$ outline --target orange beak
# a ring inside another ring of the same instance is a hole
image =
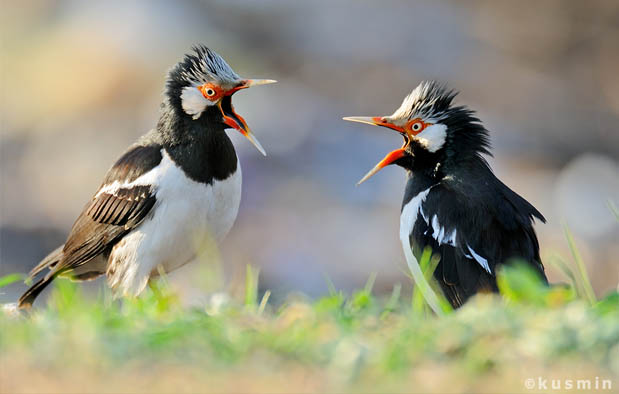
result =
[[[249,79],[241,81],[237,86],[225,92],[223,97],[217,104],[222,114],[224,122],[228,126],[237,130],[242,134],[266,157],[266,152],[259,142],[252,133],[244,118],[235,112],[231,101],[231,97],[236,91],[254,86],[269,84],[278,82],[274,80],[260,79],[255,80]]]
[[[402,147],[389,153],[371,170],[356,184],[359,185],[364,182],[385,167],[404,157],[406,154],[406,147],[408,146],[410,139],[407,139]],[[387,121],[386,121],[384,117],[344,117],[343,120],[385,127],[396,131],[408,137],[408,135],[405,130],[401,127]]]

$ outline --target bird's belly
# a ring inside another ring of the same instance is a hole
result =
[[[236,172],[226,179],[219,181],[215,180],[208,185],[190,180],[182,174],[183,180],[175,179],[174,183],[167,186],[164,179],[157,193],[157,201],[152,213],[133,231],[126,236],[115,246],[109,261],[110,267],[116,269],[108,269],[108,281],[111,287],[124,295],[137,295],[144,289],[150,277],[158,274],[158,270],[170,272],[189,262],[198,255],[209,255],[208,248],[217,248],[217,244],[226,236],[235,221],[240,203],[241,187],[241,173],[239,164]]]

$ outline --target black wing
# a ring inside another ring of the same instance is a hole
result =
[[[71,232],[63,249],[63,258],[54,270],[73,268],[82,264],[111,247],[119,238],[138,225],[150,211],[156,201],[154,190],[155,185],[143,184],[136,185],[131,183],[142,175],[148,172],[160,164],[162,158],[160,145],[150,145],[148,146],[134,146],[121,157],[107,173],[103,184],[93,198],[85,207],[73,226]]]
[[[50,272],[29,289],[20,299],[20,307],[29,307],[38,294],[57,276],[87,263],[95,257],[108,251],[126,234],[138,225],[148,214],[156,203],[155,185],[145,184],[132,184],[137,178],[158,166],[162,158],[160,145],[141,146],[137,145],[129,149],[112,167],[107,173],[103,183],[93,198],[84,208],[74,224],[62,250],[56,251],[33,269],[32,276],[45,268],[49,268]]]
[[[474,294],[480,291],[497,291],[495,274],[498,266],[513,258],[526,261],[539,272],[543,279],[547,280],[539,256],[539,244],[532,225],[534,216],[543,221],[543,216],[529,203],[498,180],[492,176],[491,181],[483,184],[476,182],[464,184],[447,180],[432,187],[421,207],[418,219],[411,233],[411,243],[419,250],[428,245],[441,254],[441,260],[435,272],[435,276],[454,306],[459,306]]]
[[[104,192],[96,196],[92,200],[85,208],[74,224],[68,239],[63,249],[63,258],[54,270],[64,270],[74,268],[85,263],[94,257],[102,253],[114,245],[121,237],[134,228],[145,218],[155,203],[156,199],[151,185],[142,185],[125,188],[120,188],[112,192]]]

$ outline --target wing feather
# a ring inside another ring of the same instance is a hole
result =
[[[434,275],[442,286],[456,286],[453,291],[445,292],[454,306],[458,306],[469,297],[480,291],[497,291],[495,274],[497,267],[512,258],[522,259],[538,270],[543,278],[545,277],[539,257],[539,245],[532,225],[533,217],[544,218],[534,207],[508,188],[510,193],[504,193],[502,189],[507,187],[501,183],[494,188],[489,185],[470,185],[470,189],[465,192],[444,183],[434,185],[421,205],[419,215],[410,233],[411,242],[423,249],[426,244],[441,254],[441,260]]]
[[[55,275],[73,269],[86,263],[96,256],[107,252],[123,236],[141,223],[150,212],[156,202],[156,185],[146,184],[136,181],[143,175],[150,171],[155,170],[162,158],[161,147],[157,145],[142,146],[136,145],[129,149],[115,164],[108,172],[104,182],[90,202],[86,205],[74,225],[62,251],[62,257],[54,266],[48,275]]]

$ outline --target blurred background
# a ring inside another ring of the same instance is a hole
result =
[[[340,120],[343,115],[390,115],[421,80],[437,79],[462,92],[455,100],[474,109],[491,133],[495,156],[490,161],[498,177],[541,210],[549,223],[536,225],[544,259],[571,258],[562,227],[565,222],[573,232],[598,295],[618,286],[619,227],[608,206],[610,201],[619,206],[619,1],[468,2],[266,1],[207,1],[121,1],[1,1],[0,108],[0,275],[28,271],[49,251],[63,242],[76,216],[100,184],[103,175],[129,144],[156,124],[166,70],[180,60],[193,44],[203,43],[220,53],[242,77],[275,78],[280,83],[235,94],[235,109],[243,115],[269,154],[266,159],[235,131],[230,131],[242,164],[244,179],[242,203],[237,222],[220,251],[212,251],[201,259],[212,263],[190,265],[171,275],[172,284],[191,278],[192,287],[182,289],[187,297],[207,288],[233,291],[248,263],[261,268],[261,285],[279,296],[296,290],[316,297],[328,291],[328,280],[344,291],[362,286],[373,271],[377,273],[376,292],[387,292],[397,282],[410,286],[398,237],[399,214],[406,176],[400,168],[388,168],[358,188],[354,184],[388,152],[402,144],[399,136]],[[26,286],[16,283],[0,294],[1,302],[13,301]],[[548,263],[550,281],[566,281]]]

